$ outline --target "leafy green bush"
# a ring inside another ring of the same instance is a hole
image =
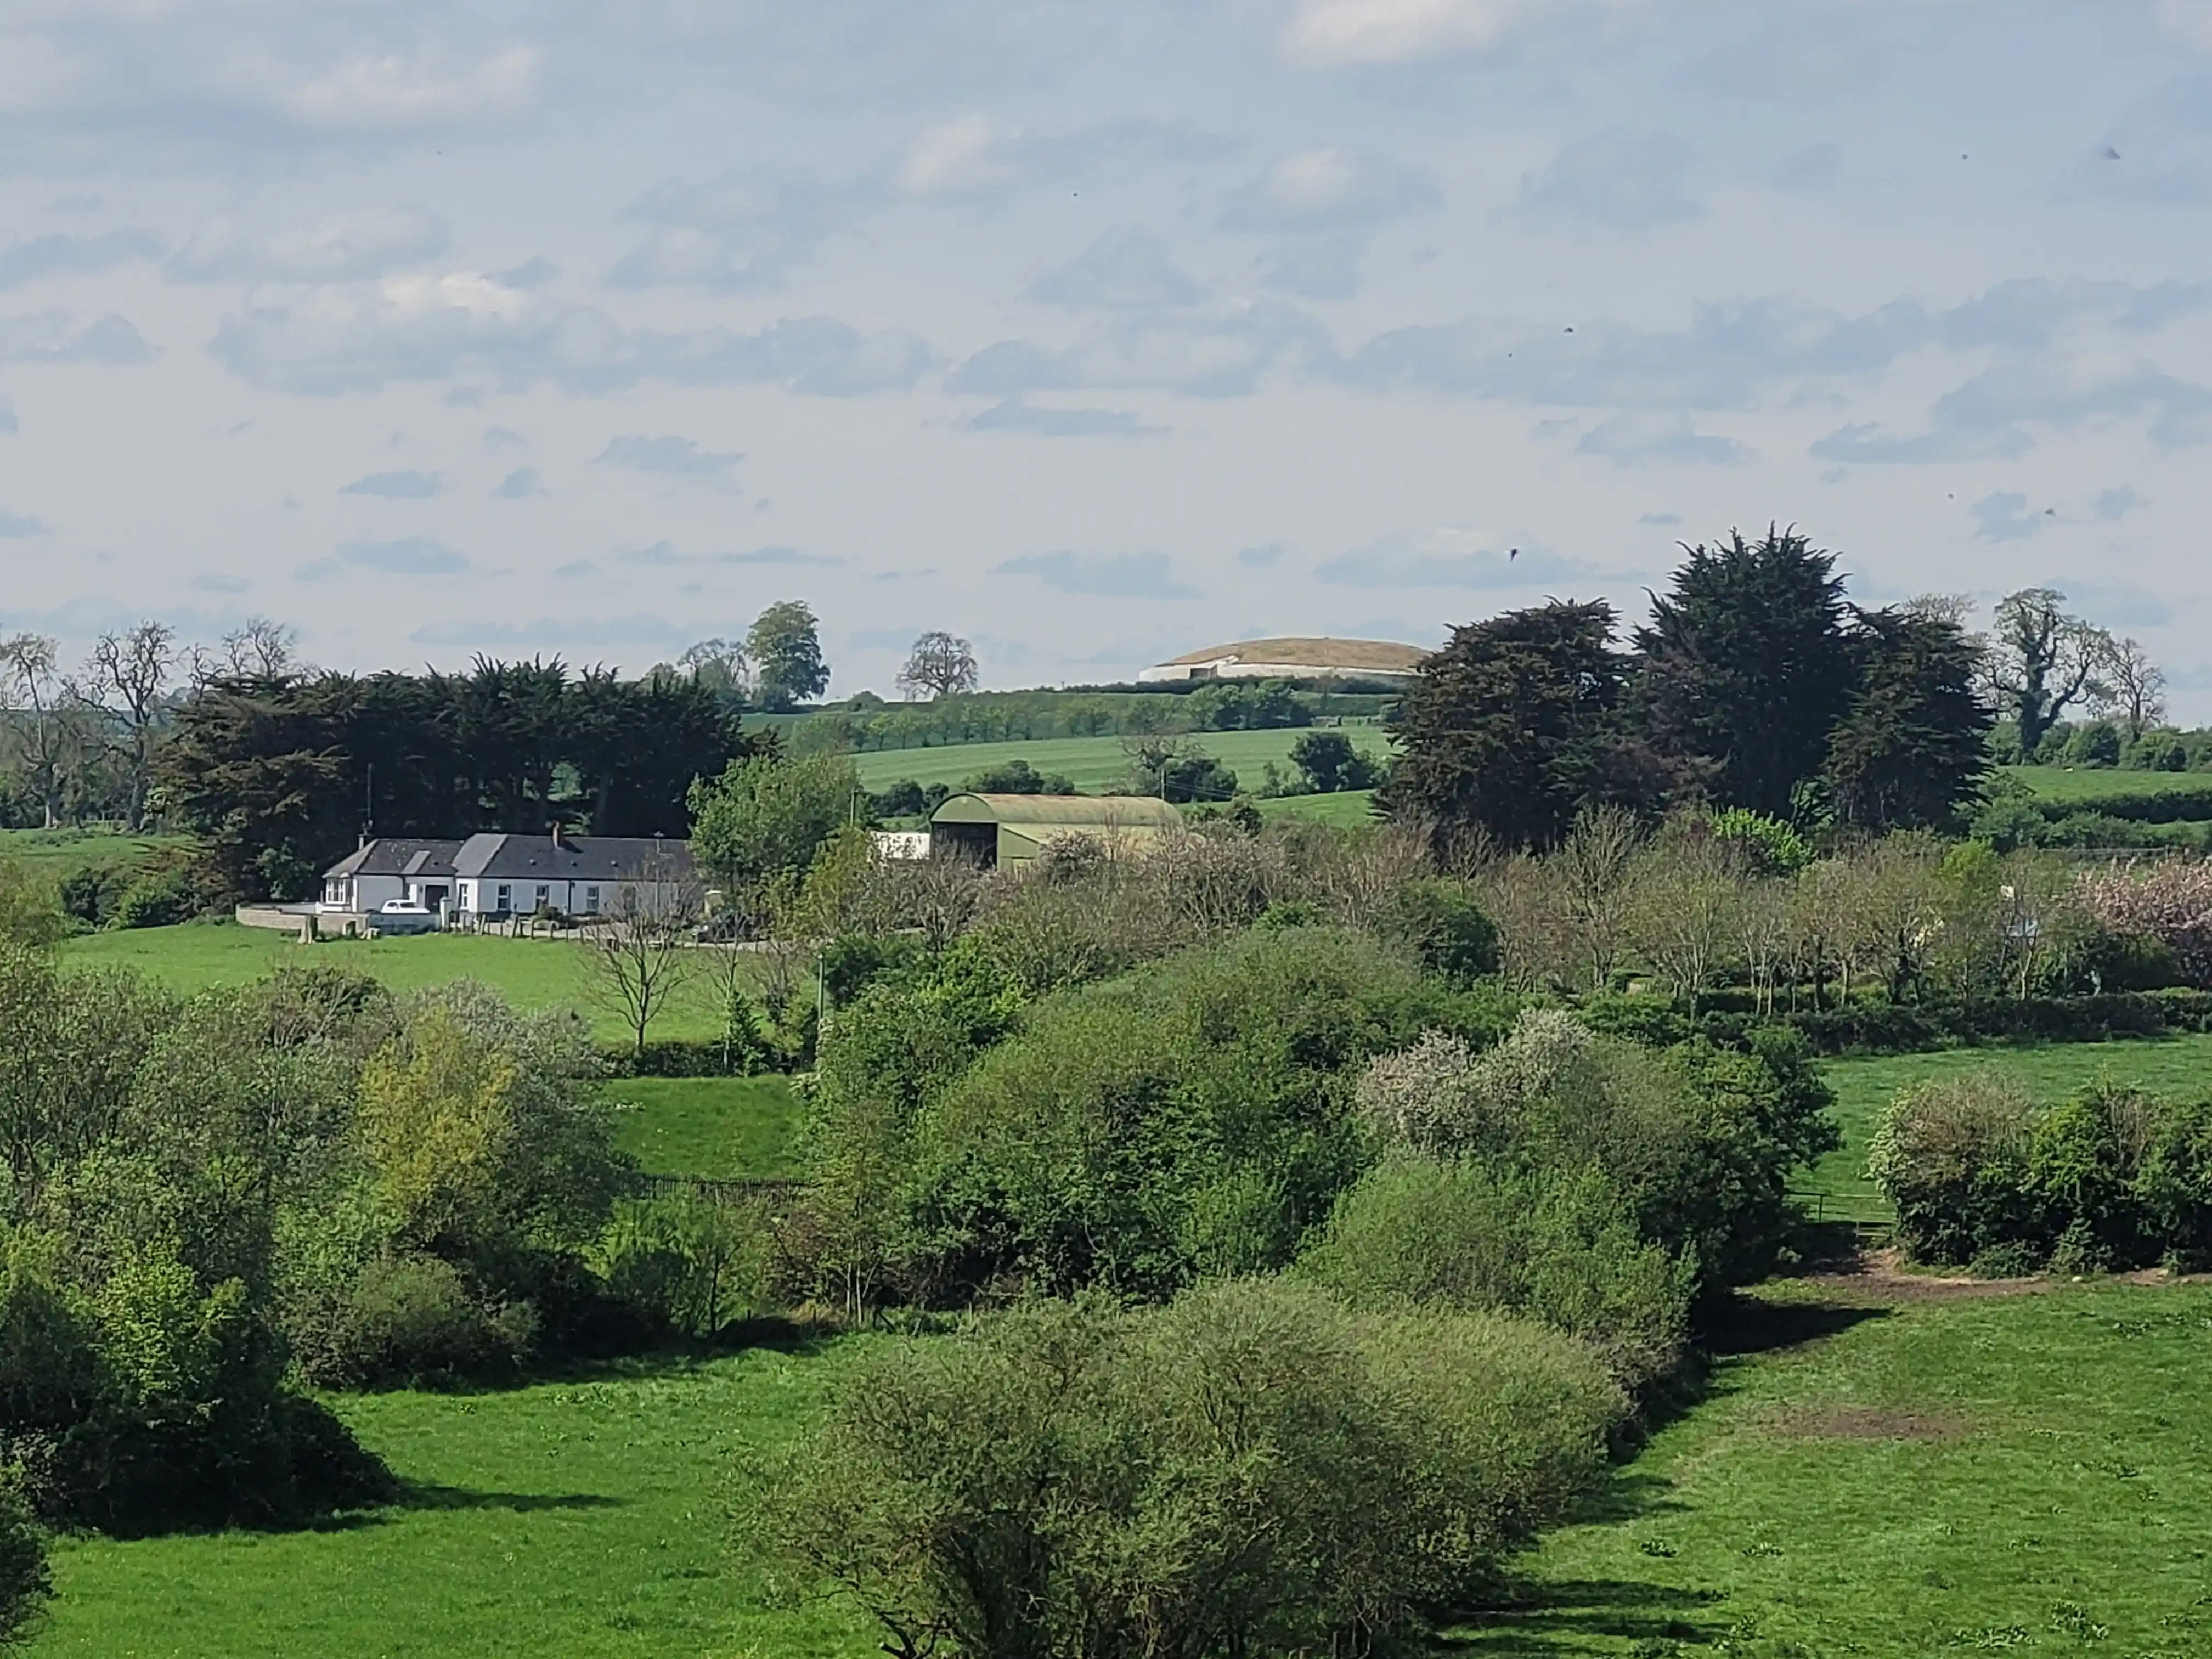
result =
[[[0,1473],[0,1651],[19,1648],[33,1634],[52,1589],[42,1540],[18,1473]]]
[[[63,908],[72,919],[91,927],[102,927],[110,921],[116,904],[137,878],[129,866],[116,863],[94,863],[82,866],[65,873],[58,883],[58,895]]]
[[[149,871],[134,879],[115,903],[108,925],[125,929],[172,926],[190,920],[200,908],[199,893],[188,869],[179,865]]]
[[[302,1371],[322,1387],[442,1386],[469,1378],[510,1376],[536,1351],[538,1316],[529,1303],[489,1304],[470,1291],[458,1268],[434,1255],[412,1255],[373,1260],[353,1279],[321,1345],[298,1353]]]
[[[586,1257],[613,1294],[659,1328],[693,1337],[709,1337],[760,1306],[763,1289],[768,1234],[763,1218],[751,1209],[693,1197],[622,1204]]]
[[[2002,1073],[1984,1072],[1922,1082],[1903,1091],[1883,1111],[1869,1146],[1869,1176],[1896,1211],[1899,1240],[1916,1260],[1966,1263],[1990,1244],[2033,1238],[2040,1224],[2025,1194],[2034,1104],[2014,1079]]]
[[[1518,1173],[1401,1153],[1386,1159],[1340,1200],[1328,1223],[1301,1255],[1297,1270],[1362,1310],[1410,1304],[1522,1313],[1590,1343],[1626,1388],[1636,1389],[1670,1372],[1681,1359],[1695,1266],[1643,1239],[1623,1195],[1595,1170]]]
[[[881,1624],[890,1652],[956,1651],[981,1659],[1137,1659],[1139,1655],[1370,1651],[1378,1640],[1418,1633],[1424,1609],[1479,1602],[1504,1555],[1553,1521],[1601,1474],[1604,1441],[1622,1402],[1595,1360],[1568,1340],[1498,1316],[1442,1315],[1358,1320],[1325,1294],[1276,1281],[1241,1281],[1199,1290],[1169,1309],[1130,1314],[1097,1301],[1034,1304],[978,1325],[961,1340],[910,1343],[882,1353],[846,1387],[813,1432],[774,1468],[746,1530],[769,1559],[831,1583]]]
[[[1383,930],[1411,945],[1425,968],[1458,985],[1497,973],[1500,959],[1498,928],[1482,907],[1473,884],[1443,878],[1424,878],[1406,884],[1395,890],[1388,915],[1380,921]]]
[[[2189,758],[2187,749],[2179,732],[2168,730],[2146,731],[2125,748],[2121,764],[2128,769],[2178,773],[2188,770]]]

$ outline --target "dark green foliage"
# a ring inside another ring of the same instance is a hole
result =
[[[1638,1389],[1675,1369],[1686,1341],[1695,1266],[1644,1240],[1624,1195],[1595,1170],[1509,1172],[1472,1161],[1449,1161],[1402,1153],[1388,1158],[1341,1198],[1326,1225],[1302,1255],[1296,1270],[1364,1309],[1407,1304],[1522,1313],[1591,1343],[1626,1388]]]
[[[1482,908],[1472,884],[1445,878],[1421,878],[1397,888],[1386,915],[1380,919],[1381,930],[1409,944],[1425,969],[1462,987],[1497,972],[1499,963],[1499,938],[1497,927]]]
[[[2117,767],[2120,763],[2123,742],[2118,728],[2108,721],[2089,721],[2074,728],[2066,740],[2062,758],[2077,766],[2101,769]]]
[[[1313,793],[1326,793],[1374,787],[1382,769],[1340,729],[1307,732],[1293,741],[1289,757]]]
[[[933,809],[926,800],[921,786],[909,778],[893,784],[884,790],[870,793],[869,803],[871,816],[877,819],[921,817]]]
[[[93,927],[104,927],[111,918],[118,902],[137,878],[136,872],[125,866],[112,863],[88,863],[66,872],[58,882],[58,896],[63,909],[74,920]]]
[[[753,672],[760,706],[772,711],[786,710],[820,695],[830,681],[830,671],[822,655],[817,618],[804,600],[788,600],[772,605],[757,618],[745,641],[745,653]]]
[[[2171,730],[2156,729],[2146,732],[2127,746],[2121,763],[2128,769],[2179,773],[2189,769],[2189,750],[2180,733]]]
[[[1885,1111],[1869,1151],[1869,1172],[1898,1210],[1899,1237],[1916,1259],[1939,1263],[1973,1263],[1984,1272],[2000,1261],[2070,1273],[2136,1267],[2166,1258],[2198,1265],[2212,1257],[2212,1104],[2167,1103],[2136,1090],[2100,1081],[2055,1106],[2039,1107],[2001,1073],[1971,1073],[1905,1091]]]
[[[122,929],[172,926],[189,920],[203,908],[198,884],[188,869],[176,865],[144,872],[135,878],[115,902],[109,923]]]
[[[1157,775],[1157,784],[1143,792],[1158,793],[1164,799],[1178,804],[1228,801],[1237,793],[1237,775],[1218,759],[1200,754],[1188,754],[1169,760]]]
[[[321,1322],[300,1317],[294,1331],[296,1357],[304,1372],[325,1388],[449,1385],[467,1378],[512,1376],[535,1350],[538,1334],[537,1310],[527,1303],[491,1304],[471,1290],[457,1267],[434,1255],[405,1255],[367,1261]]]
[[[714,692],[694,679],[667,675],[628,683],[596,670],[572,678],[560,664],[478,662],[470,673],[222,678],[194,694],[180,708],[156,765],[172,817],[203,834],[209,888],[219,897],[294,897],[313,891],[323,868],[353,847],[364,827],[381,835],[459,838],[482,830],[538,834],[556,819],[604,835],[688,834],[686,793],[695,777],[714,775],[755,749]]]
[[[1847,641],[1854,671],[1849,703],[1828,736],[1824,771],[1838,823],[1871,832],[1946,826],[1972,796],[1988,766],[1986,740],[1990,719],[1974,687],[1981,649],[1956,622],[1905,611],[1856,611]]]
[[[1024,759],[1016,758],[969,777],[959,787],[964,792],[991,793],[1068,795],[1078,793],[1072,780],[1061,775],[1040,774]],[[921,810],[919,788],[915,790],[916,811]]]
[[[850,933],[839,935],[823,945],[817,957],[817,970],[829,1006],[839,1009],[852,1002],[868,985],[913,961],[924,950],[921,940],[905,934]]]
[[[1668,590],[1654,599],[1652,619],[1635,637],[1639,658],[1637,690],[1650,742],[1661,753],[1686,758],[1709,770],[1717,799],[1775,816],[1788,815],[1798,785],[1822,773],[1831,737],[1851,698],[1856,664],[1844,626],[1845,605],[1832,555],[1814,549],[1802,534],[1771,529],[1755,543],[1735,532],[1727,542],[1690,548]]]
[[[1190,695],[1188,702],[1188,718],[1194,729],[1220,731],[1278,729],[1309,726],[1314,716],[1287,682],[1270,680],[1255,683],[1225,681],[1204,685]]]
[[[1627,664],[1612,647],[1614,614],[1609,605],[1553,603],[1456,628],[1448,646],[1426,660],[1407,689],[1390,724],[1401,754],[1381,799],[1387,811],[1449,838],[1480,830],[1511,847],[1556,843],[1583,805],[1605,799],[1649,800],[1662,793],[1625,733],[1620,717]]]
[[[35,1632],[45,1603],[52,1592],[38,1525],[23,1492],[19,1474],[10,1472],[0,1474],[0,1652],[20,1647]]]
[[[1127,1314],[1097,1301],[1031,1305],[977,1327],[961,1340],[896,1347],[850,1381],[816,1431],[772,1469],[767,1495],[742,1521],[761,1552],[834,1585],[875,1618],[893,1655],[955,1651],[979,1659],[1231,1659],[1237,1655],[1373,1651],[1378,1643],[1419,1634],[1428,1609],[1474,1607],[1494,1593],[1499,1562],[1594,1484],[1621,1401],[1592,1357],[1569,1340],[1505,1318],[1430,1314],[1361,1321],[1322,1293],[1277,1281],[1213,1285],[1168,1309]]]
[[[2042,799],[2032,803],[2042,817],[2055,823],[2082,811],[2093,812],[2105,819],[2149,823],[2212,821],[2212,786],[2179,784],[2147,792],[2099,794],[2088,799]]]

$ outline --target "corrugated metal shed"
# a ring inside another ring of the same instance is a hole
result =
[[[963,853],[988,863],[1018,862],[1036,858],[1045,843],[1060,835],[1082,835],[1106,840],[1150,840],[1182,827],[1182,817],[1174,805],[1153,797],[963,793],[946,799],[931,817],[933,847]]]

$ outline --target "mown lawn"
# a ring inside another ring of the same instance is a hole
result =
[[[1341,826],[1362,824],[1375,821],[1374,790],[1338,792],[1334,793],[1290,796],[1256,802],[1263,819],[1296,819]]]
[[[2193,1035],[2166,1039],[2014,1048],[1972,1048],[1829,1062],[1823,1073],[1837,1096],[1836,1113],[1844,1134],[1844,1147],[1823,1158],[1800,1188],[1822,1196],[1825,1218],[1886,1222],[1889,1213],[1864,1174],[1868,1143],[1881,1111],[1900,1090],[1924,1078],[1952,1076],[1990,1066],[2018,1075],[2037,1098],[2055,1102],[2103,1076],[2176,1097],[2212,1094],[2212,1036]]]
[[[955,787],[978,772],[1020,758],[1040,772],[1064,774],[1084,793],[1103,793],[1122,781],[1130,763],[1120,737],[1106,736],[863,751],[853,757],[863,785],[877,791],[902,780]],[[1193,733],[1188,738],[1237,773],[1240,787],[1254,791],[1261,785],[1264,765],[1271,762],[1290,774],[1289,750],[1302,732],[1298,730]],[[1357,747],[1381,759],[1389,752],[1386,733],[1375,726],[1347,726],[1342,729]]]
[[[1667,1428],[1617,1476],[1596,1519],[1553,1537],[1530,1561],[1520,1610],[1467,1633],[1454,1651],[1486,1656],[1729,1656],[1732,1659],[1914,1659],[1956,1651],[2088,1652],[2155,1659],[2212,1653],[2212,1424],[2198,1406],[2212,1377],[2212,1286],[2096,1285],[2021,1295],[1853,1309],[1814,1305],[1812,1287],[1778,1286],[1768,1339],[1825,1328],[1835,1333],[1800,1346],[1723,1361],[1711,1397]]]
[[[455,1659],[455,1656],[592,1659],[599,1656],[791,1656],[793,1659],[859,1659],[876,1649],[854,1617],[823,1604],[771,1607],[756,1576],[733,1562],[729,1506],[740,1453],[781,1444],[808,1417],[866,1340],[849,1339],[808,1350],[753,1352],[707,1363],[611,1367],[579,1380],[460,1397],[409,1392],[334,1401],[363,1440],[416,1488],[410,1501],[325,1530],[62,1541],[53,1559],[58,1600],[34,1654],[117,1659]]]
[[[621,1020],[592,1006],[582,954],[574,943],[458,934],[326,941],[302,947],[291,934],[224,921],[90,933],[64,942],[63,959],[72,965],[129,967],[187,994],[215,986],[246,982],[285,964],[321,963],[374,975],[398,990],[416,990],[468,977],[494,986],[518,1006],[574,1006],[592,1018],[595,1033],[605,1042],[629,1037]],[[720,1028],[719,1013],[702,984],[694,984],[652,1028],[656,1039],[698,1038],[715,1036]]]
[[[621,1079],[605,1085],[606,1097],[617,1105],[617,1144],[636,1158],[646,1174],[723,1179],[786,1177],[795,1172],[802,1109],[787,1079],[773,1076],[752,1078],[656,1079]]]

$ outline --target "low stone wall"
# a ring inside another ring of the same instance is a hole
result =
[[[273,905],[239,905],[234,917],[240,925],[293,933],[305,941],[346,937],[373,938],[378,936],[372,916],[356,913],[324,913]]]

